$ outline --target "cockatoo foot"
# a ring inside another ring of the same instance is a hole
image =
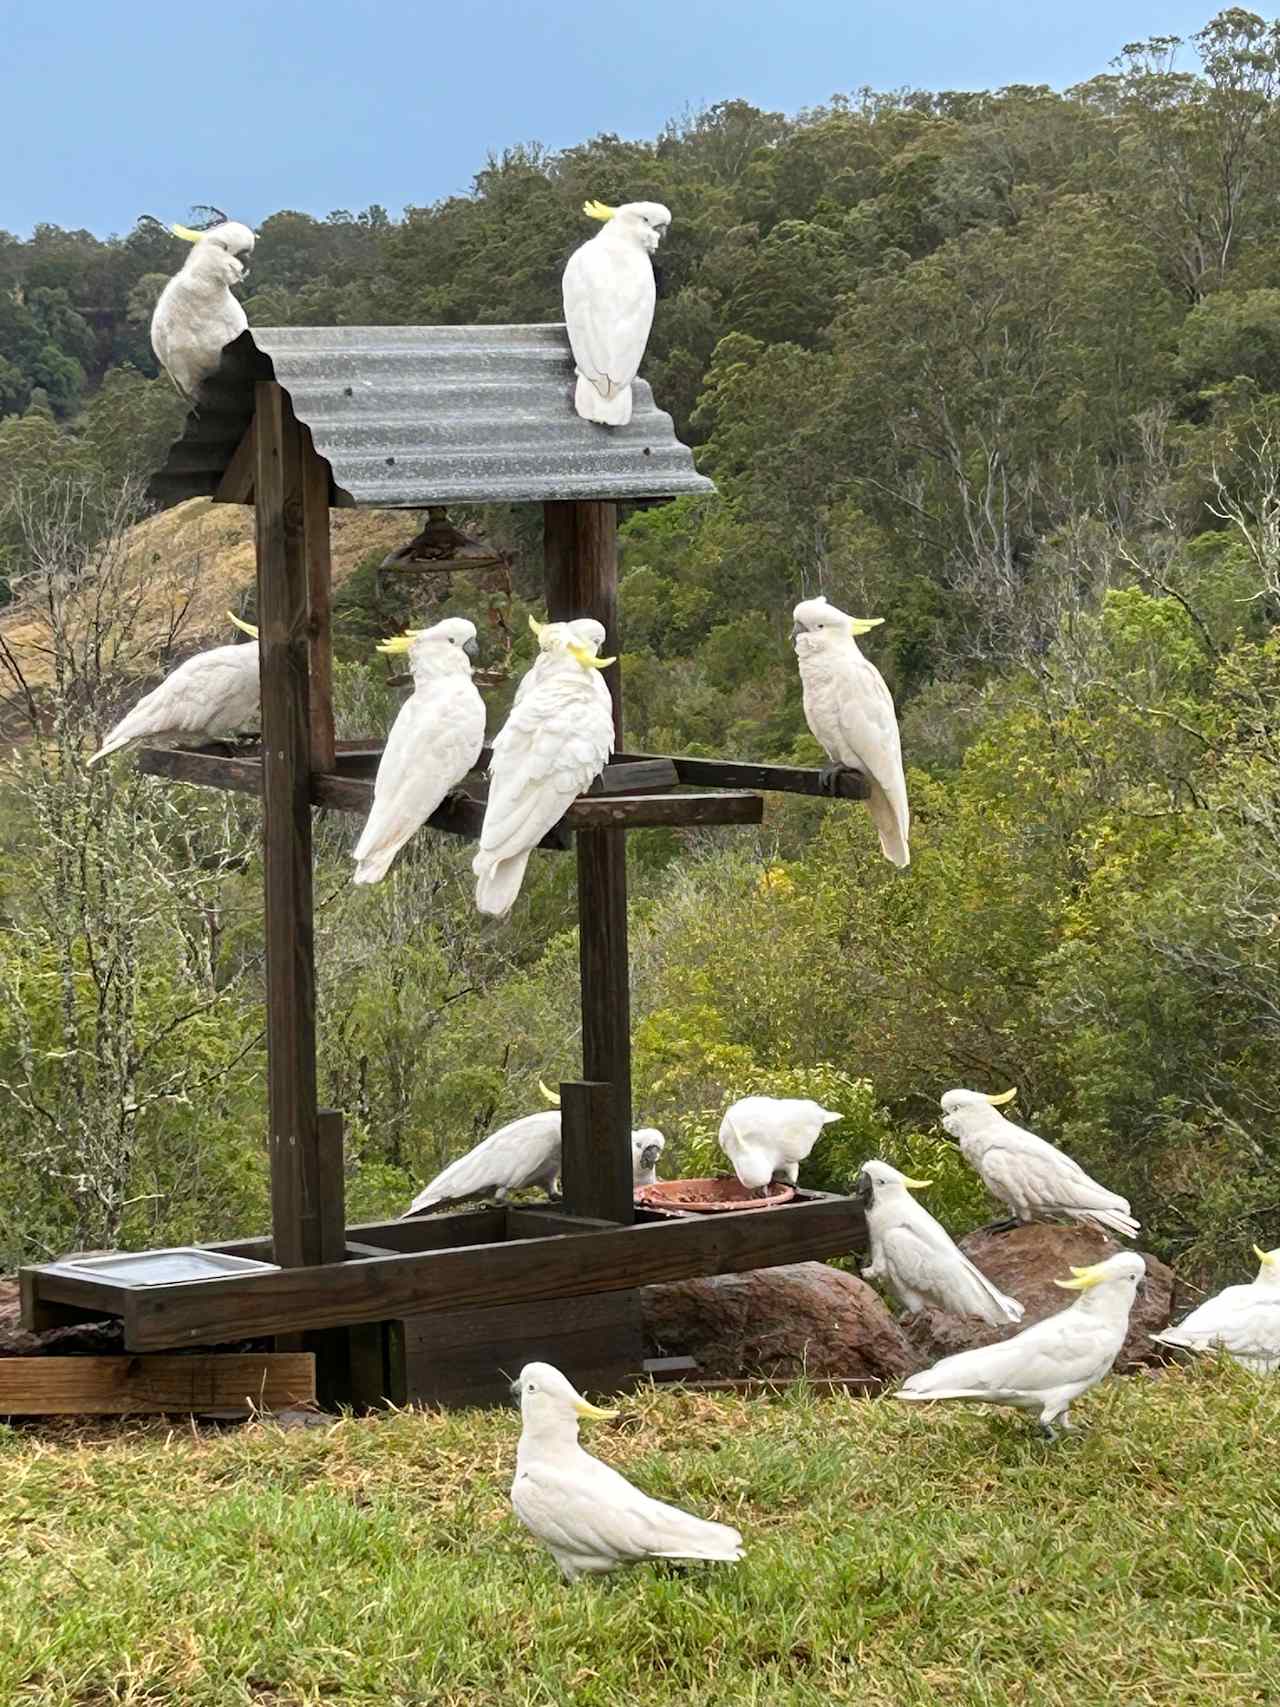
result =
[[[984,1225],[979,1231],[984,1234],[997,1234],[1013,1230],[1023,1224],[1018,1217],[1014,1216]]]
[[[1042,1438],[1049,1442],[1054,1443],[1058,1438],[1058,1431],[1049,1423],[1041,1421],[1037,1423],[1035,1432]]]

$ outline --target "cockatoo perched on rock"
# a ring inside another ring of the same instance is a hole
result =
[[[1253,1247],[1261,1265],[1254,1283],[1230,1286],[1194,1310],[1181,1323],[1151,1337],[1159,1343],[1195,1351],[1223,1349],[1244,1367],[1259,1373],[1280,1372],[1280,1248],[1265,1252],[1257,1246]]]
[[[956,1246],[941,1224],[910,1195],[931,1182],[910,1178],[885,1162],[873,1159],[862,1166],[853,1195],[865,1210],[872,1261],[861,1270],[864,1278],[884,1280],[909,1311],[932,1307],[951,1313],[976,1315],[992,1325],[1017,1324],[1024,1316],[1023,1304],[1001,1293]]]
[[[578,1418],[608,1419],[618,1413],[589,1404],[557,1369],[546,1363],[527,1363],[511,1390],[521,1399],[522,1429],[510,1499],[518,1519],[549,1549],[565,1578],[571,1582],[583,1574],[598,1574],[651,1559],[735,1561],[743,1556],[742,1535],[730,1526],[701,1519],[643,1494],[613,1469],[584,1451],[578,1441]]]
[[[1017,1095],[1014,1089],[995,1097],[965,1089],[953,1089],[942,1096],[943,1127],[957,1142],[966,1161],[976,1170],[989,1192],[1011,1209],[1020,1222],[1063,1217],[1125,1237],[1135,1236],[1141,1224],[1131,1216],[1129,1201],[1095,1182],[1074,1160],[1045,1140],[1007,1120],[998,1109]]]
[[[114,726],[89,762],[94,764],[111,753],[144,741],[156,745],[199,743],[242,732],[257,719],[260,705],[259,646],[233,643],[201,652],[183,662]],[[256,640],[258,629],[228,613],[232,623]]]
[[[485,1139],[444,1170],[416,1196],[406,1214],[410,1216],[442,1203],[492,1195],[500,1203],[510,1192],[538,1185],[552,1197],[561,1168],[561,1115],[558,1107],[514,1120]],[[656,1164],[665,1146],[665,1136],[655,1128],[635,1129],[631,1135],[634,1184],[650,1184],[656,1180]],[[558,1096],[541,1086],[549,1101],[558,1103]]]
[[[893,1396],[904,1401],[967,1400],[1011,1406],[1038,1413],[1039,1429],[1052,1440],[1056,1423],[1068,1430],[1068,1413],[1071,1402],[1104,1378],[1115,1362],[1127,1334],[1132,1303],[1146,1270],[1142,1256],[1124,1251],[1090,1267],[1072,1269],[1073,1279],[1055,1283],[1081,1295],[1069,1308],[1034,1324],[1006,1341],[948,1356],[928,1370],[910,1377]]]
[[[386,743],[375,780],[373,805],[352,857],[357,861],[353,881],[359,885],[379,882],[400,849],[477,763],[485,736],[485,706],[471,676],[471,659],[477,654],[476,627],[470,620],[454,617],[384,642],[378,649],[387,654],[407,652],[414,690],[399,710]]]
[[[740,1183],[764,1196],[771,1181],[779,1178],[795,1185],[800,1163],[808,1157],[825,1126],[842,1118],[839,1113],[826,1110],[810,1099],[751,1096],[733,1103],[724,1114],[718,1140]]]
[[[202,232],[177,225],[169,227],[173,234],[194,245],[181,270],[166,285],[156,305],[151,322],[151,341],[156,357],[182,394],[193,401],[202,383],[218,368],[224,347],[235,340],[248,326],[245,311],[231,290],[244,279],[256,239],[253,230],[237,221],[223,221]]]
[[[477,876],[476,901],[480,911],[499,916],[507,914],[518,895],[530,852],[599,775],[614,747],[613,701],[599,672],[614,661],[597,656],[606,636],[602,625],[591,619],[539,624],[530,619],[539,643],[539,656],[521,683],[505,725],[493,743],[488,800],[473,869]]]
[[[854,619],[819,596],[794,606],[792,634],[801,674],[804,713],[811,732],[833,761],[827,775],[832,778],[842,770],[857,770],[870,786],[869,807],[885,857],[900,868],[909,864],[909,810],[897,720],[892,696],[878,669],[860,653],[855,637],[877,626],[883,619]]]
[[[577,370],[575,409],[586,420],[613,426],[625,426],[632,417],[632,384],[643,358],[654,315],[656,290],[651,258],[671,223],[669,209],[655,202],[627,203],[615,208],[590,200],[582,211],[603,223],[603,229],[574,252],[566,266],[562,283],[565,322]]]

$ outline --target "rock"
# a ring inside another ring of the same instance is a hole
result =
[[[647,1287],[640,1293],[647,1352],[653,1356],[688,1355],[694,1357],[706,1379],[735,1379],[755,1377],[869,1377],[882,1381],[896,1380],[918,1367],[919,1361],[876,1291],[854,1276],[821,1263],[811,1262]]]
[[[1011,1337],[1027,1326],[1065,1308],[1073,1297],[1052,1283],[1069,1277],[1070,1267],[1093,1264],[1125,1248],[1101,1232],[1078,1225],[1029,1224],[1000,1231],[980,1229],[959,1241],[962,1250],[1000,1290],[1024,1303],[1026,1314],[1019,1327],[993,1327],[974,1317],[949,1315],[932,1309],[903,1316],[899,1324],[925,1366],[951,1354]],[[1120,1373],[1167,1360],[1165,1354],[1148,1337],[1168,1325],[1173,1308],[1174,1272],[1150,1254],[1143,1253],[1147,1266],[1146,1283],[1133,1308],[1128,1335],[1114,1368]]]

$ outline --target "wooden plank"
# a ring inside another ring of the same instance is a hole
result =
[[[307,569],[304,550],[302,439],[287,395],[275,381],[259,381],[255,384],[257,573],[261,666],[269,1131],[274,1261],[288,1268],[322,1261],[321,1169],[316,1082],[315,1000],[310,789],[310,713]]]
[[[23,1328],[34,1333],[41,1333],[68,1326],[76,1326],[105,1319],[101,1311],[95,1312],[80,1305],[53,1302],[42,1297],[39,1292],[37,1268],[29,1267],[19,1270],[20,1323]]]
[[[572,1218],[579,1215],[627,1226],[634,1220],[634,1170],[629,1135],[625,1153],[615,1140],[615,1123],[613,1115],[614,1086],[597,1082],[566,1082],[561,1084],[561,1183],[564,1200]]]
[[[343,1117],[340,1111],[326,1108],[317,1111],[317,1162],[315,1203],[307,1207],[314,1210],[316,1222],[314,1241],[318,1261],[324,1263],[341,1262],[346,1254],[345,1198],[345,1158]]]
[[[608,1219],[528,1206],[510,1206],[506,1209],[508,1240],[540,1238],[551,1236],[577,1235],[590,1231],[607,1230],[619,1224]]]
[[[605,654],[618,653],[617,614],[617,508],[613,502],[548,502],[543,505],[544,579],[547,606],[551,621],[562,621],[589,615],[602,623],[606,630]],[[615,744],[621,747],[623,725],[620,665],[616,662],[603,673],[614,704]]]
[[[437,1311],[568,1298],[662,1282],[847,1254],[866,1240],[863,1214],[851,1198],[831,1198],[762,1211],[744,1211],[652,1223],[567,1237],[499,1243],[207,1281],[196,1285],[148,1288],[124,1301],[126,1346],[140,1350],[399,1317]]]
[[[829,788],[822,780],[822,773],[817,769],[758,764],[734,760],[713,760],[669,755],[681,783],[698,786],[749,789],[865,801],[869,796],[869,786],[863,778],[853,773],[837,773]],[[633,753],[618,753],[615,757],[621,763],[635,762],[659,756]]]
[[[345,1261],[362,1260],[396,1254],[392,1248],[385,1245],[375,1246],[348,1240],[345,1246]]]
[[[303,429],[303,542],[307,568],[309,607],[309,687],[310,757],[312,770],[332,772],[336,761],[332,676],[331,609],[331,547],[329,507],[330,471],[328,463],[316,453],[309,430]]]
[[[509,1211],[497,1207],[357,1225],[346,1228],[346,1243],[373,1247],[381,1247],[395,1253],[408,1253],[492,1243],[505,1239]],[[270,1239],[252,1238],[218,1243],[205,1247],[226,1254],[271,1260]]]
[[[0,1416],[113,1415],[223,1411],[248,1414],[255,1409],[281,1409],[314,1403],[316,1395],[315,1361],[309,1354],[258,1354],[38,1357],[0,1359]]]
[[[757,824],[763,821],[763,801],[758,794],[742,792],[638,795],[611,797],[579,797],[562,820],[564,826],[580,835],[584,832],[662,827],[738,826]]]
[[[213,494],[213,501],[223,503],[247,503],[252,502],[257,465],[255,422],[251,419],[228,463]]]
[[[597,1214],[629,1223],[634,1219],[633,1187],[621,1188],[625,1170],[630,1176],[632,1114],[626,853],[625,834],[601,829],[578,835],[577,864],[583,1079],[607,1084],[610,1092],[607,1107],[592,1115],[591,1128],[598,1177],[611,1182],[599,1193],[586,1187],[592,1171],[585,1165],[575,1178],[573,1195],[566,1179],[565,1202],[570,1211]]]

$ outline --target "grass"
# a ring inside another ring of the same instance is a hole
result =
[[[269,1425],[207,1436],[157,1425],[45,1432],[0,1428],[0,1699],[4,1707],[367,1707],[649,1707],[972,1704],[976,1707],[1142,1707],[1280,1702],[1280,1384],[1213,1364],[1105,1384],[1078,1408],[1087,1433],[1048,1447],[1012,1415],[794,1394],[773,1401],[645,1391],[626,1401],[619,1423],[588,1426],[591,1446],[653,1493],[739,1525],[749,1545],[744,1563],[679,1572],[653,1566],[565,1588],[546,1555],[515,1522],[507,1500],[517,1429],[515,1413],[400,1414],[287,1435]]]

